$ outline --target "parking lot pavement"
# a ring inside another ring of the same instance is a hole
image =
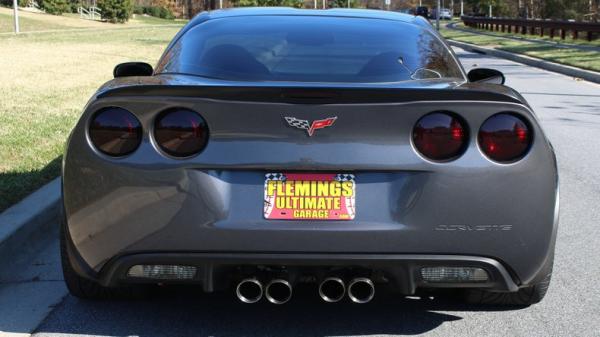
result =
[[[327,304],[319,300],[314,287],[297,288],[291,302],[280,307],[264,303],[249,305],[238,303],[232,293],[202,294],[197,289],[191,292],[176,288],[161,289],[150,301],[83,301],[67,296],[36,329],[35,336],[194,336],[307,336],[410,335],[447,336],[600,336],[600,290],[596,283],[600,272],[600,253],[598,246],[600,235],[600,135],[600,86],[510,62],[481,55],[457,51],[465,67],[488,67],[500,69],[507,75],[507,84],[522,92],[536,111],[557,153],[561,180],[561,218],[552,284],[545,300],[540,304],[520,309],[469,306],[448,298],[403,298],[379,289],[373,302],[363,305],[347,303]],[[22,291],[16,303],[35,310],[36,294]],[[0,318],[0,331],[15,333],[27,332],[18,324],[9,324]],[[58,265],[49,258],[50,275],[58,273]],[[56,254],[56,248],[49,248],[43,254]],[[6,292],[3,288],[0,292],[0,304],[3,296]],[[0,317],[9,310],[1,307]],[[47,308],[38,308],[41,313]]]

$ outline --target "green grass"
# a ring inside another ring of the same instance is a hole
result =
[[[525,55],[580,68],[596,71],[600,71],[600,52],[591,50],[580,50],[573,48],[560,48],[555,45],[544,43],[543,41],[537,42],[509,39],[500,34],[496,34],[496,36],[482,35],[467,32],[448,29],[442,29],[441,32],[445,38],[473,44],[480,46],[490,47],[502,50]],[[587,45],[593,45],[600,44],[597,40]],[[578,44],[584,44],[580,40]]]
[[[139,24],[154,25],[171,24],[175,24],[184,23],[188,21],[186,20],[182,20],[178,19],[174,20],[168,20],[160,18],[144,15],[134,15],[130,20],[129,24]]]
[[[116,29],[134,27],[148,25],[181,25],[187,21],[181,20],[169,20],[142,15],[134,15],[126,24],[112,24],[96,20],[89,20],[81,19],[78,13],[68,13],[58,16],[39,13],[33,13],[21,10],[19,12],[20,32],[46,32],[59,30],[106,29]],[[14,31],[13,24],[13,12],[11,8],[0,7],[0,33],[11,33]]]
[[[57,23],[50,22],[37,20],[27,17],[20,17],[20,26],[22,31],[34,31],[47,30],[60,29],[65,27]],[[8,14],[3,11],[0,14],[0,32],[14,32],[13,14]]]
[[[91,23],[102,28],[98,29],[71,30],[71,25],[61,31],[46,33],[16,35],[8,34],[0,35],[0,51],[2,65],[11,65],[3,67],[0,76],[0,212],[60,174],[60,160],[66,138],[77,120],[87,100],[100,85],[111,79],[113,67],[120,62],[136,60],[155,64],[166,46],[181,26],[151,26],[135,23],[124,25],[115,25],[104,23]],[[6,25],[5,18],[0,12],[0,28]],[[53,25],[36,27],[44,30]],[[45,15],[36,14],[44,21]],[[51,18],[46,23],[55,21]]]

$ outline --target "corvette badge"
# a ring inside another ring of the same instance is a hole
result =
[[[315,120],[311,123],[307,120],[303,120],[292,117],[285,117],[285,119],[290,126],[300,129],[306,130],[309,136],[309,137],[313,135],[316,130],[325,128],[333,125],[337,118],[338,117],[330,117],[325,119],[319,120]]]

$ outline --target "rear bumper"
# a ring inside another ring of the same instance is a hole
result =
[[[156,283],[168,283],[200,285],[207,293],[232,286],[233,283],[249,276],[257,276],[282,272],[292,281],[303,280],[315,280],[331,274],[349,277],[359,275],[371,276],[375,281],[384,281],[390,284],[393,289],[403,294],[414,294],[417,288],[478,288],[504,292],[513,292],[519,289],[520,283],[514,272],[498,261],[492,258],[477,256],[431,254],[342,254],[320,253],[220,253],[194,252],[141,252],[116,256],[107,262],[101,270],[97,272],[88,266],[76,249],[67,230],[65,234],[65,252],[71,265],[79,275],[109,287],[131,284]],[[489,277],[487,282],[443,283],[427,283],[421,276],[421,267],[472,267],[485,269]],[[162,280],[128,277],[128,271],[132,266],[145,265],[182,265],[197,267],[197,272],[192,280]]]
[[[227,253],[143,253],[118,257],[109,262],[98,275],[98,281],[106,286],[114,286],[132,283],[156,283],[156,280],[126,277],[128,271],[133,265],[148,264],[169,264],[193,266],[197,267],[197,272],[193,280],[176,282],[202,285],[204,290],[209,292],[225,288],[247,276],[257,274],[263,267],[281,270],[283,267],[290,278],[317,279],[321,275],[337,269],[341,274],[367,273],[376,280],[385,280],[396,290],[404,294],[413,294],[417,288],[481,288],[499,291],[517,291],[518,287],[508,271],[502,264],[495,260],[483,257],[446,255],[361,254],[251,254]],[[422,267],[437,267],[435,266],[456,267],[477,267],[486,270],[490,279],[485,282],[443,283],[430,283],[423,280],[420,271]]]
[[[555,181],[537,171],[538,188],[526,191],[522,176],[503,174],[503,184],[496,184],[493,193],[483,191],[481,186],[489,185],[490,176],[443,175],[425,172],[357,173],[357,217],[351,221],[302,221],[264,220],[262,212],[264,173],[259,171],[225,171],[177,170],[155,173],[157,181],[137,181],[142,175],[128,177],[128,185],[107,184],[109,192],[102,198],[86,200],[85,206],[74,212],[67,193],[65,202],[67,231],[72,239],[73,247],[84,263],[97,274],[113,268],[113,264],[129,256],[169,256],[174,252],[182,252],[181,257],[198,252],[217,254],[227,252],[239,257],[272,254],[285,260],[287,256],[303,262],[298,256],[357,256],[397,256],[401,261],[403,256],[457,256],[488,257],[500,262],[514,272],[514,282],[520,285],[534,284],[538,278],[547,274],[553,254],[558,215],[558,201]],[[550,183],[544,185],[540,180],[543,175]],[[522,193],[508,192],[523,187]],[[408,275],[409,267],[399,267]],[[69,194],[81,197],[82,191]],[[85,189],[85,196],[95,190]],[[174,183],[177,178],[181,178],[179,186]],[[173,182],[169,184],[157,178]]]

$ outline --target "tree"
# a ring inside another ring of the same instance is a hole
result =
[[[236,0],[231,2],[237,7],[267,6],[281,6],[301,8],[305,5],[303,0]]]
[[[112,23],[122,23],[128,21],[132,14],[133,10],[133,4],[131,0],[98,0],[97,5],[101,11],[102,18]]]
[[[347,1],[349,0],[329,0],[328,3],[328,7],[333,8],[348,8],[348,3],[350,4],[350,8],[352,8],[356,7],[355,1],[353,0]]]
[[[39,0],[38,3],[42,9],[44,9],[47,13],[55,15],[61,15],[61,14],[66,12],[70,12],[70,5],[68,1],[66,0]]]
[[[587,14],[588,19],[591,14],[598,11],[598,6],[600,0],[506,0],[465,0],[465,12],[475,14],[487,14],[489,5],[493,5],[493,16],[520,17],[550,19],[560,19],[565,20],[570,19],[583,20]]]

